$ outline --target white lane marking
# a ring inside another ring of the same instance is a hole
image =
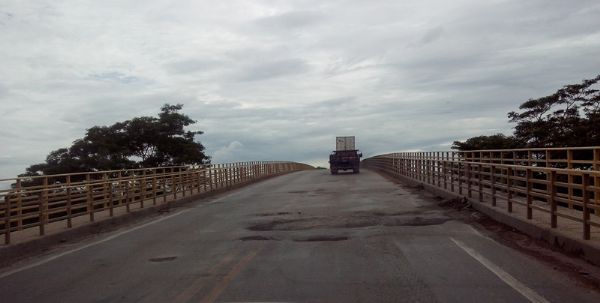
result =
[[[211,201],[207,203],[204,204],[214,204],[220,202],[222,200],[227,199],[225,198],[230,198],[237,195],[239,193],[235,192],[237,193],[232,193],[221,197]]]
[[[475,234],[481,237],[487,238],[489,237],[485,236],[482,234],[476,229],[472,226],[471,225],[467,225]]]
[[[525,285],[499,267],[477,252],[473,249],[467,246],[463,243],[451,237],[449,238],[459,247],[493,273],[497,276],[503,281],[514,289],[526,298],[531,302],[538,303],[549,303],[549,301],[544,298],[533,290],[529,288]]]
[[[150,222],[140,225],[118,233],[112,235],[100,240],[84,245],[80,247],[57,254],[47,258],[28,265],[5,272],[0,274],[0,279],[4,278],[22,271],[30,269],[44,264],[62,257],[82,250],[105,242],[109,241],[126,234],[146,227],[180,215],[187,212],[192,209],[186,209],[171,215],[166,216]]]

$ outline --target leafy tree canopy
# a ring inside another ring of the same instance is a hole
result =
[[[197,122],[181,112],[183,104],[171,105],[165,103],[157,117],[144,116],[106,126],[95,126],[87,130],[86,135],[82,138],[74,141],[71,147],[59,149],[51,152],[47,157],[45,163],[30,165],[22,176],[34,176],[42,174],[55,174],[104,170],[179,165],[194,165],[210,163],[210,158],[204,152],[204,147],[201,143],[194,140],[195,136],[204,133],[200,131],[190,131],[185,128]]]
[[[522,142],[518,141],[515,137],[511,136],[507,136],[503,134],[499,133],[494,135],[488,136],[481,136],[473,137],[468,139],[464,142],[458,141],[454,141],[452,149],[463,150],[475,150],[498,149],[510,149],[517,148],[522,146]]]
[[[464,142],[454,141],[453,148],[461,150],[476,149],[495,149],[525,147],[558,147],[595,146],[600,145],[600,91],[598,85],[600,75],[592,79],[587,79],[578,84],[567,85],[558,90],[553,94],[536,99],[530,99],[521,104],[518,111],[513,111],[507,114],[511,122],[516,123],[513,136],[496,135],[492,136],[480,136],[469,139]]]
[[[536,99],[531,99],[521,104],[518,111],[509,112],[510,122],[516,123],[515,130],[515,137],[525,142],[527,146],[542,147],[587,146],[600,145],[600,94],[596,84],[600,81],[600,75],[595,78],[584,80],[579,84],[567,85],[550,95]]]

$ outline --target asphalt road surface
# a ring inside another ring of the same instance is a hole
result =
[[[240,189],[220,197],[193,203],[131,228],[115,231],[55,250],[49,254],[0,271],[0,302],[27,302],[600,302],[599,294],[549,266],[484,236],[471,226],[452,218],[432,200],[425,199],[413,189],[393,183],[367,169],[358,175],[330,175],[324,169],[284,175]]]

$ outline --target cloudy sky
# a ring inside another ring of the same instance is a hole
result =
[[[564,85],[600,74],[600,1],[511,0],[363,1],[246,1],[38,1],[2,0],[0,10],[0,177],[13,177],[31,163],[42,162],[50,150],[68,146],[93,125],[107,125],[136,116],[154,115],[165,102],[186,104],[183,111],[199,122],[193,127],[206,133],[198,138],[216,162],[252,160],[291,160],[325,165],[336,135],[356,135],[359,147],[367,156],[390,151],[448,149],[451,141],[477,135],[512,131],[505,114],[527,99],[547,95]]]

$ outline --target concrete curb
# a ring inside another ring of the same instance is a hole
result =
[[[492,207],[491,205],[483,204],[472,198],[470,199],[464,196],[443,189],[433,185],[414,180],[404,176],[396,176],[374,169],[373,171],[392,177],[412,186],[423,186],[424,189],[434,194],[448,199],[457,198],[463,198],[470,202],[474,209],[486,215],[496,221],[512,227],[534,238],[542,240],[550,244],[567,253],[574,254],[595,265],[600,265],[600,248],[591,245],[584,240],[574,238],[563,233],[559,230],[544,226],[513,216],[499,208]]]
[[[158,214],[166,208],[178,207],[192,202],[204,199],[257,183],[262,181],[294,172],[290,172],[264,177],[238,184],[204,193],[197,194],[166,203],[149,206],[143,209],[137,209],[132,212],[109,218],[96,222],[91,222],[52,234],[39,237],[26,242],[0,247],[0,268],[7,266],[17,261],[46,252],[51,248],[55,246],[70,242],[75,242],[91,235],[114,230],[117,228],[136,223],[141,220]]]

